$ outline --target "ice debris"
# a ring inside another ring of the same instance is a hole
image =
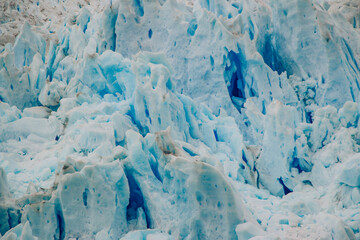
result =
[[[178,1],[174,0],[74,1],[39,0],[29,5],[28,0],[17,1],[7,0],[1,3],[0,52],[0,239],[279,239],[360,239],[360,192],[359,55],[359,5],[351,1],[322,0],[304,1]],[[16,22],[22,28],[10,27]]]

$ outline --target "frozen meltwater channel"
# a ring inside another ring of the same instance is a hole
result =
[[[3,0],[0,4],[0,240],[61,239],[140,239],[324,239],[347,240],[360,239],[360,0],[257,0],[109,0],[105,1],[67,0]]]

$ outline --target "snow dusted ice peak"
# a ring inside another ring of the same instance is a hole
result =
[[[107,1],[7,1],[0,2],[0,239],[283,239],[360,239],[360,98],[360,1],[264,1],[215,1],[137,0]]]
[[[0,2],[0,8],[1,14],[0,19],[1,23],[0,30],[1,35],[0,38],[0,46],[3,46],[7,43],[14,43],[17,36],[21,32],[21,28],[25,21],[26,21],[40,34],[47,40],[51,40],[56,41],[57,37],[55,33],[64,23],[73,21],[80,11],[85,7],[92,13],[103,11],[107,5],[109,1],[98,1],[76,0],[72,1],[68,0],[67,1],[47,0],[5,0]]]

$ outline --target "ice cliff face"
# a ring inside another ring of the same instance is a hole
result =
[[[360,58],[360,1],[312,0],[276,1],[258,0],[224,1],[128,0],[103,2],[91,1],[6,1],[0,3],[0,231],[1,239],[248,239],[360,239]]]

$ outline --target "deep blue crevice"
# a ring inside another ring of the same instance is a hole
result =
[[[57,44],[52,45],[52,43],[49,47],[53,49],[49,49],[49,55],[50,55],[46,71],[46,78],[48,78],[51,83],[53,79],[53,75],[57,67],[58,66],[54,66],[55,61],[56,57],[58,54],[59,48],[60,50],[62,46],[60,46]],[[68,37],[64,37],[61,44],[66,46],[63,48],[68,49],[69,45],[69,39]],[[65,50],[66,54],[67,52],[67,50]],[[64,50],[62,50],[63,51],[64,53]],[[65,53],[64,54],[66,57]]]
[[[210,61],[212,72],[214,69],[214,59],[210,54]]]
[[[64,56],[68,56],[69,52],[69,41],[66,41],[66,44],[62,47],[61,51],[62,50]]]
[[[145,214],[147,226],[147,228],[151,228],[151,222],[148,210],[145,206],[144,201],[143,195],[140,188],[133,175],[133,170],[128,168],[129,167],[125,167],[124,170],[126,176],[128,180],[129,185],[130,195],[129,203],[126,210],[126,217],[128,222],[132,220],[136,219],[139,217],[137,213],[138,208],[142,208]]]
[[[236,68],[232,75],[229,90],[230,95],[232,98],[232,96],[240,98],[245,98],[245,94],[244,90],[245,86],[245,82],[242,70],[242,64],[240,59],[238,55],[234,51],[230,51],[229,54],[229,58],[231,62],[231,64],[234,64]],[[226,67],[225,71],[229,70]]]
[[[234,2],[233,4],[232,2],[232,7],[235,7],[233,8],[239,9],[240,7],[239,3],[238,2]]]
[[[248,161],[246,157],[245,152],[246,151],[242,150],[242,159],[247,165],[248,163]]]
[[[118,15],[116,11],[112,8],[105,10],[105,12],[104,12],[108,17],[106,21],[103,26],[104,28],[103,32],[104,31],[106,35],[107,36],[100,49],[99,54],[103,53],[102,52],[102,51],[109,50],[116,51],[116,27],[116,23],[118,19]],[[121,16],[126,24],[126,22],[125,15],[121,15]]]
[[[135,12],[137,15],[142,17],[144,14],[144,10],[142,0],[134,0],[133,3],[133,5]]]
[[[61,206],[59,199],[56,199],[55,202],[55,214],[57,222],[57,227],[56,232],[54,236],[54,239],[58,240],[62,240],[65,239],[65,223]]]
[[[181,148],[185,149],[183,150],[186,151],[189,155],[193,157],[193,156],[197,156],[199,155],[190,149],[184,146]]]
[[[250,98],[251,97],[258,96],[258,95],[254,89],[252,88],[250,88],[249,93]]]
[[[193,36],[194,36],[194,35],[196,31],[198,26],[195,19],[194,19],[190,21],[187,31],[188,35]]]
[[[356,69],[358,70],[356,71],[360,71],[360,69],[354,56],[352,50],[348,44],[344,39],[343,42],[349,54],[351,59],[354,64]],[[356,72],[353,66],[351,65],[352,68],[355,74],[356,74]],[[345,54],[347,59],[348,61],[348,57],[347,54]]]
[[[313,185],[311,181],[309,180],[303,180],[303,182],[302,180],[303,184],[308,185],[313,187]]]
[[[48,77],[48,78],[51,83],[53,79],[53,69],[51,69],[50,67],[46,69],[46,77]]]
[[[112,43],[110,47],[109,47],[111,51],[116,51],[116,40],[117,36],[116,31],[116,24],[118,16],[119,15],[115,14],[114,15],[112,19],[112,39],[111,43]]]
[[[262,102],[262,111],[261,109],[262,114],[266,115],[266,105],[264,99]]]
[[[287,187],[284,183],[282,179],[282,177],[281,177],[279,178],[278,179],[279,183],[283,186],[284,194],[287,195],[289,193],[294,192],[292,190]]]
[[[149,161],[151,169],[155,177],[161,182],[163,182],[163,180],[159,173],[158,167],[159,167],[158,161],[156,161],[155,157],[152,157]]]
[[[25,47],[24,49],[24,61],[23,66],[28,66],[27,62],[28,58],[26,52],[27,54],[27,51]]]
[[[83,32],[85,33],[88,27],[88,25],[90,21],[90,15],[87,20],[85,26],[84,24]]]
[[[138,128],[139,132],[143,137],[146,136],[147,133],[149,133],[149,130],[147,126],[143,127],[139,121],[137,121],[135,113],[135,110],[133,105],[130,105],[130,108],[128,112],[126,113],[130,118],[133,124]]]
[[[253,40],[254,38],[254,27],[253,23],[249,17],[249,26],[250,24],[249,29],[249,34],[250,40]]]
[[[146,100],[145,99],[144,97],[144,102],[145,114],[146,118],[150,119],[149,120],[149,123],[152,124],[152,122],[149,112]]]
[[[235,105],[240,112],[242,107],[245,102],[247,97],[252,96],[258,96],[254,89],[250,90],[248,96],[246,95],[245,90],[246,83],[245,80],[245,75],[244,71],[246,68],[246,61],[244,61],[244,58],[241,53],[236,53],[231,50],[228,54],[228,60],[230,61],[230,65],[225,66],[224,78],[228,85],[228,90],[230,97]],[[233,97],[237,98],[235,102]]]
[[[348,44],[344,39],[343,42],[347,50],[347,54],[345,51],[345,56],[348,64],[356,76],[360,70],[359,65],[358,67],[357,61],[354,56],[352,50]],[[354,81],[356,85],[358,90],[360,90],[360,86],[357,78],[355,76]],[[353,63],[351,63],[352,60]],[[351,61],[349,60],[351,59]],[[350,56],[350,59],[349,58]],[[354,100],[354,97],[353,98]]]
[[[356,102],[356,100],[354,92],[352,87],[350,85],[350,92],[352,99],[353,102]]]
[[[88,199],[89,195],[90,191],[89,193],[88,187],[87,189],[86,187],[83,193],[83,203],[86,208],[88,204]]]
[[[214,133],[215,139],[218,143],[219,140],[217,132],[218,131],[214,129],[213,131]]]
[[[321,83],[324,84],[325,84],[325,80],[324,76],[321,76]]]
[[[8,221],[9,229],[6,230],[8,230],[16,226],[21,223],[21,213],[19,209],[9,208],[7,209]],[[6,234],[4,233],[6,232],[2,233],[0,234]]]
[[[115,145],[118,146],[122,146],[123,148],[126,144],[125,138],[124,140],[120,141],[115,141]]]
[[[84,34],[86,32],[88,23],[86,23],[83,30]]]
[[[313,123],[312,112],[305,111],[305,117],[306,123],[311,123],[309,124]]]
[[[300,173],[304,171],[305,172],[311,172],[312,168],[313,165],[304,159],[300,159],[296,157],[294,157],[293,162],[291,164],[291,168],[295,168],[299,170],[297,171]]]
[[[275,71],[279,74],[283,73],[286,70],[284,66],[281,61],[280,57],[278,55],[277,51],[274,47],[271,41],[272,41],[273,36],[271,35],[265,35],[262,49],[259,50],[259,52],[263,57],[264,62],[274,71]]]
[[[324,137],[321,142],[321,147],[324,147],[325,146],[325,142],[327,138],[329,133],[328,129],[326,129],[326,132]],[[348,127],[350,127],[349,125]]]
[[[111,93],[107,86],[105,88],[98,91],[97,93],[102,97],[103,97],[107,94],[111,94]],[[115,95],[114,93],[113,95]]]

